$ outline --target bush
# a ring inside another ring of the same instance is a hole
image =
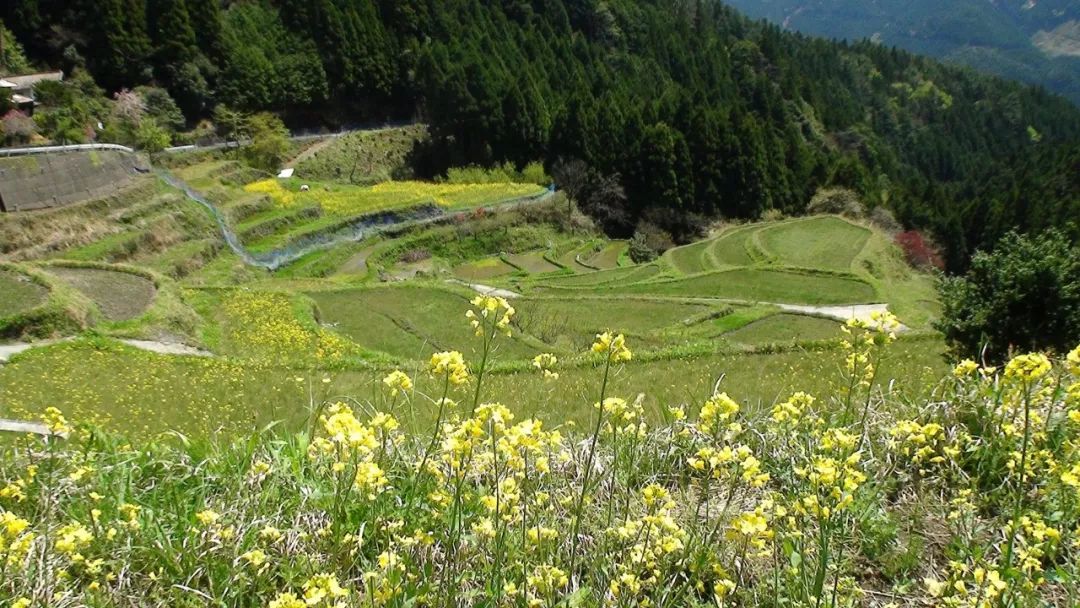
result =
[[[807,212],[813,214],[836,214],[851,217],[862,217],[865,212],[865,207],[856,192],[845,188],[834,187],[819,189],[812,198],[807,208]]]
[[[963,276],[943,280],[939,287],[943,308],[942,318],[937,324],[951,347],[962,355],[976,357],[984,353],[991,360],[1001,360],[1015,350],[1048,350],[1063,352],[1080,341],[1080,247],[1070,243],[1062,233],[1051,230],[1040,235],[1022,236],[1011,232],[1001,239],[992,252],[977,252],[972,261],[970,270]]]

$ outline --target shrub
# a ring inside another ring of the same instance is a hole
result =
[[[37,132],[37,126],[33,119],[25,114],[17,110],[12,110],[4,114],[0,121],[0,132],[3,135],[5,143],[11,145],[24,144],[30,142],[33,137]]]
[[[812,198],[807,207],[807,212],[813,214],[836,214],[851,217],[862,217],[865,212],[865,207],[856,192],[846,188],[833,187],[818,190]]]
[[[984,352],[992,360],[1001,360],[1014,350],[1048,350],[1063,352],[1080,340],[1080,249],[1057,230],[1051,230],[1039,235],[1025,236],[1009,233],[999,241],[992,252],[977,252],[967,273],[963,276],[945,279],[938,286],[943,307],[942,319],[936,325],[953,349],[962,355],[977,357]]]

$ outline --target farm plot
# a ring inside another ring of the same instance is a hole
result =
[[[506,259],[513,265],[531,274],[541,274],[560,270],[561,269],[544,258],[545,251],[536,251],[521,254],[513,254],[507,255]]]
[[[460,265],[454,268],[454,274],[460,278],[467,280],[483,280],[495,278],[511,274],[517,270],[497,257],[490,257]]]
[[[144,277],[126,272],[93,268],[83,268],[54,266],[47,269],[50,274],[56,276],[88,297],[100,310],[105,318],[110,321],[123,321],[133,319],[144,313],[151,305],[156,294],[156,289],[152,281]]]
[[[547,343],[572,351],[581,351],[587,349],[598,333],[606,331],[621,331],[633,336],[640,336],[716,310],[708,305],[644,299],[554,298],[521,299],[514,303],[518,313],[515,317],[515,324],[523,330]]]
[[[826,216],[777,224],[760,230],[757,235],[762,246],[781,263],[794,266],[835,270],[849,270],[853,261],[862,249],[871,234],[870,230],[857,226],[837,217]]]
[[[794,343],[833,339],[840,335],[838,324],[835,320],[785,313],[771,315],[728,333],[724,337],[739,343],[754,345],[780,343]]]
[[[857,279],[829,275],[807,274],[776,270],[739,269],[699,275],[683,279],[663,281],[641,282],[629,285],[600,286],[600,289],[623,293],[648,294],[690,297],[711,297],[764,302],[797,303],[816,305],[872,302],[876,297],[875,290],[868,284]]]
[[[366,349],[379,351],[405,359],[421,359],[434,352],[445,350],[460,350],[468,357],[480,356],[480,346],[463,314],[468,308],[468,299],[455,293],[434,287],[403,286],[310,293],[310,297],[316,302],[322,323],[348,337]],[[500,355],[503,360],[531,357],[540,351],[517,337],[507,340],[500,340]],[[391,330],[386,320],[396,326],[397,332]]]

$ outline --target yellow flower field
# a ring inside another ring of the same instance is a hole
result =
[[[430,606],[679,606],[929,606],[979,608],[1076,605],[1080,581],[1080,347],[1059,360],[1037,353],[1021,354],[995,368],[964,360],[925,399],[912,402],[873,382],[891,350],[898,321],[889,313],[843,324],[844,340],[834,391],[782,393],[770,407],[756,410],[720,388],[686,406],[666,406],[661,424],[651,423],[642,398],[622,393],[634,345],[619,333],[599,334],[587,355],[596,374],[591,421],[583,427],[515,416],[508,406],[484,398],[491,356],[513,328],[514,308],[504,299],[478,296],[455,322],[474,330],[480,360],[468,361],[457,351],[435,353],[422,370],[386,374],[379,403],[307,397],[308,424],[298,432],[265,431],[215,444],[165,438],[135,446],[49,408],[42,420],[58,438],[21,437],[0,446],[0,606],[130,606],[225,606],[245,608],[338,608]],[[243,337],[271,349],[311,338],[277,319],[288,304],[272,295],[237,293],[224,304],[229,314],[254,324]],[[560,382],[558,357],[544,354],[534,359],[533,372],[552,385]],[[399,421],[419,409],[433,412],[434,425],[406,434]]]
[[[415,181],[399,181],[383,182],[369,187],[335,184],[313,184],[307,192],[299,192],[299,182],[283,182],[274,178],[247,184],[244,188],[249,193],[266,194],[278,207],[285,208],[316,205],[329,215],[343,217],[411,207],[426,204],[434,204],[446,209],[464,209],[494,204],[515,199],[542,194],[545,189],[534,184],[500,183],[466,184],[434,183]]]

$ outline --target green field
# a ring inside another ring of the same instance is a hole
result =
[[[97,307],[103,315],[87,312],[77,324],[92,333],[89,339],[26,353],[0,371],[0,400],[14,417],[28,416],[54,402],[64,402],[80,419],[147,433],[176,428],[202,435],[221,429],[244,429],[276,419],[301,420],[314,394],[377,402],[382,375],[399,366],[422,379],[421,366],[436,351],[458,349],[474,363],[482,354],[464,315],[474,294],[464,283],[488,285],[514,293],[513,339],[501,339],[493,357],[498,371],[490,379],[491,397],[517,403],[522,411],[585,419],[596,373],[584,355],[598,332],[625,332],[635,351],[635,363],[615,375],[625,393],[645,392],[650,405],[695,400],[723,373],[734,390],[753,402],[770,403],[778,397],[759,388],[763,381],[784,386],[823,381],[839,365],[835,351],[802,352],[836,336],[840,321],[782,311],[775,303],[814,305],[886,302],[910,328],[926,328],[937,313],[932,278],[909,269],[885,234],[831,215],[729,226],[709,238],[670,250],[651,263],[631,264],[626,241],[611,240],[592,229],[564,226],[565,199],[557,198],[531,206],[453,215],[445,223],[394,229],[366,240],[314,251],[274,273],[247,265],[223,243],[205,209],[160,184],[147,184],[135,195],[58,212],[49,221],[71,233],[85,224],[84,237],[59,239],[38,256],[34,239],[55,238],[49,228],[24,219],[0,218],[0,229],[30,266],[56,277],[77,311]],[[489,205],[540,187],[506,182],[474,184],[334,180],[331,159],[357,153],[355,146],[391,144],[359,136],[311,144],[298,163],[311,173],[291,180],[274,180],[223,155],[173,160],[173,171],[217,206],[249,249],[266,252],[333,230],[371,211],[430,205],[452,210]],[[215,359],[167,356],[128,349],[93,334],[181,341],[215,353]],[[941,341],[925,334],[897,344],[897,368],[940,370]],[[44,302],[48,291],[0,271],[0,316]],[[540,352],[552,352],[561,359],[558,384],[543,384],[528,361]],[[131,266],[169,275],[159,293],[146,278],[119,270]],[[124,259],[126,267],[103,265]],[[463,174],[486,176],[479,168]],[[385,170],[371,165],[369,176]]]
[[[0,318],[16,315],[31,309],[45,302],[48,296],[48,289],[34,282],[24,275],[5,270],[0,270]]]
[[[871,234],[870,230],[857,226],[837,217],[826,217],[785,223],[758,231],[757,236],[765,249],[782,263],[794,266],[810,268],[820,268],[832,270],[849,270],[855,258],[863,248]],[[806,222],[813,222],[813,227],[809,230],[801,225]]]
[[[196,436],[217,433],[233,434],[254,431],[277,419],[295,424],[307,419],[310,401],[347,399],[377,407],[387,399],[381,380],[386,371],[295,370],[257,362],[246,363],[224,359],[157,355],[99,339],[63,344],[29,351],[0,369],[0,418],[32,418],[49,406],[61,404],[72,419],[142,436],[173,430]],[[646,395],[647,412],[654,421],[661,416],[661,405],[698,404],[709,395],[718,376],[725,376],[721,388],[756,410],[798,389],[822,394],[833,389],[843,360],[840,351],[807,352],[798,350],[779,354],[746,354],[675,358],[630,364],[617,370],[611,380],[611,393],[633,399],[639,392]],[[586,366],[561,369],[558,382],[547,382],[534,372],[498,373],[489,376],[483,398],[509,404],[519,416],[540,415],[549,420],[570,420],[582,423],[590,419],[599,384],[599,370]],[[877,382],[883,387],[896,380],[895,391],[915,397],[932,388],[928,383],[946,371],[940,340],[902,340],[891,346]],[[429,422],[434,413],[422,395],[439,391],[414,364],[403,367],[418,382],[416,404],[403,418],[416,425]]]
[[[605,285],[601,288],[616,293],[649,294],[673,296],[726,298],[747,301],[794,303],[822,305],[874,302],[877,297],[872,286],[857,279],[838,276],[809,274],[790,271],[761,269],[741,269],[703,274],[683,279],[636,283],[628,285]]]
[[[423,360],[434,352],[459,349],[468,357],[479,357],[478,346],[463,315],[468,306],[468,299],[463,295],[432,287],[404,286],[397,287],[318,292],[309,294],[318,306],[320,319],[323,324],[368,349],[381,351],[404,360]],[[541,350],[520,339],[502,341],[500,355],[505,358],[519,359],[533,356]],[[388,323],[398,328],[397,332],[390,332]],[[375,321],[370,328],[369,320]]]
[[[739,343],[755,345],[762,344],[789,343],[834,339],[841,335],[838,325],[834,320],[786,313],[771,315],[725,334],[726,338]]]

